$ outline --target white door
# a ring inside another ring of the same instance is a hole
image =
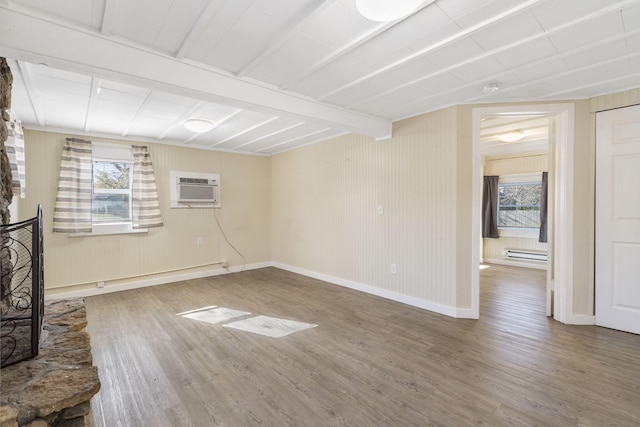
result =
[[[596,324],[602,326],[634,333],[640,334],[640,106],[636,106],[597,113],[596,118],[596,231],[595,254]]]

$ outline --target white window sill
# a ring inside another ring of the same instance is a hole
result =
[[[539,237],[539,228],[517,228],[503,227],[499,227],[498,230],[500,236],[503,237],[533,238],[538,239]]]
[[[108,235],[127,234],[132,234],[147,233],[148,230],[143,228],[144,229],[132,228],[131,223],[121,224],[114,223],[112,224],[105,224],[93,225],[92,232],[88,233],[73,233],[68,236],[73,237],[77,237],[100,236]]]

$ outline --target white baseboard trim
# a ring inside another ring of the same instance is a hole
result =
[[[181,281],[214,276],[268,267],[272,265],[269,261],[261,263],[256,263],[243,266],[231,267],[227,269],[218,269],[192,272],[188,273],[180,273],[159,277],[133,280],[106,286],[102,288],[93,288],[74,291],[62,292],[48,295],[45,287],[45,300],[61,299],[93,296],[145,287],[158,285]],[[153,277],[153,274],[148,275]]]
[[[379,288],[353,281],[324,274],[285,264],[274,262],[271,266],[281,269],[330,283],[359,291],[423,309],[452,317],[466,317],[466,310],[458,310],[454,307],[447,306],[422,299]]]
[[[479,319],[479,315],[478,310],[473,311],[475,310],[468,308],[470,309],[457,309],[455,318],[472,319]]]
[[[547,269],[547,264],[540,262],[533,262],[521,261],[502,259],[496,259],[484,258],[483,263],[503,265],[518,267],[530,268],[534,269],[545,270]]]
[[[593,315],[582,315],[578,314],[578,315],[574,314],[571,318],[571,324],[578,325],[595,325],[595,316]]]

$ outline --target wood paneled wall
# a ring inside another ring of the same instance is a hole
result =
[[[45,287],[47,295],[70,291],[95,288],[97,281],[105,281],[107,286],[128,281],[181,273],[221,269],[220,265],[206,265],[226,258],[232,266],[240,266],[244,262],[223,239],[214,217],[216,213],[229,239],[244,255],[247,263],[269,262],[270,258],[270,158],[191,149],[161,144],[148,144],[154,166],[164,225],[143,234],[73,237],[51,231],[53,210],[55,202],[61,151],[65,138],[73,135],[34,131],[27,131],[25,136],[28,186],[26,199],[19,199],[19,213],[22,220],[34,215],[37,204],[43,204],[45,235]],[[170,209],[170,170],[216,173],[221,175],[221,209]],[[126,141],[99,139],[101,141],[120,144],[132,144]],[[203,237],[203,245],[196,246],[196,237]]]
[[[458,174],[457,114],[455,108],[447,109],[394,123],[393,138],[381,141],[358,135],[350,135],[277,155],[272,158],[272,254],[274,261],[425,300],[444,308],[456,307],[457,231],[457,196]],[[396,264],[396,274],[391,273],[391,264]]]

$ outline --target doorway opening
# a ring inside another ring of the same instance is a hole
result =
[[[473,191],[472,250],[472,310],[478,318],[480,314],[479,300],[480,260],[484,258],[481,234],[481,215],[483,163],[483,157],[491,153],[507,156],[509,150],[515,150],[515,143],[499,141],[497,136],[512,133],[519,133],[523,143],[517,147],[534,155],[546,152],[549,175],[549,224],[547,250],[547,285],[546,296],[547,314],[564,323],[568,323],[572,314],[573,296],[572,271],[573,262],[572,251],[573,234],[570,219],[573,215],[573,146],[574,108],[573,104],[545,104],[543,105],[526,105],[474,108],[472,112],[473,124],[473,188],[477,191]],[[517,157],[516,151],[512,151],[511,155]],[[536,161],[543,161],[541,157]]]

